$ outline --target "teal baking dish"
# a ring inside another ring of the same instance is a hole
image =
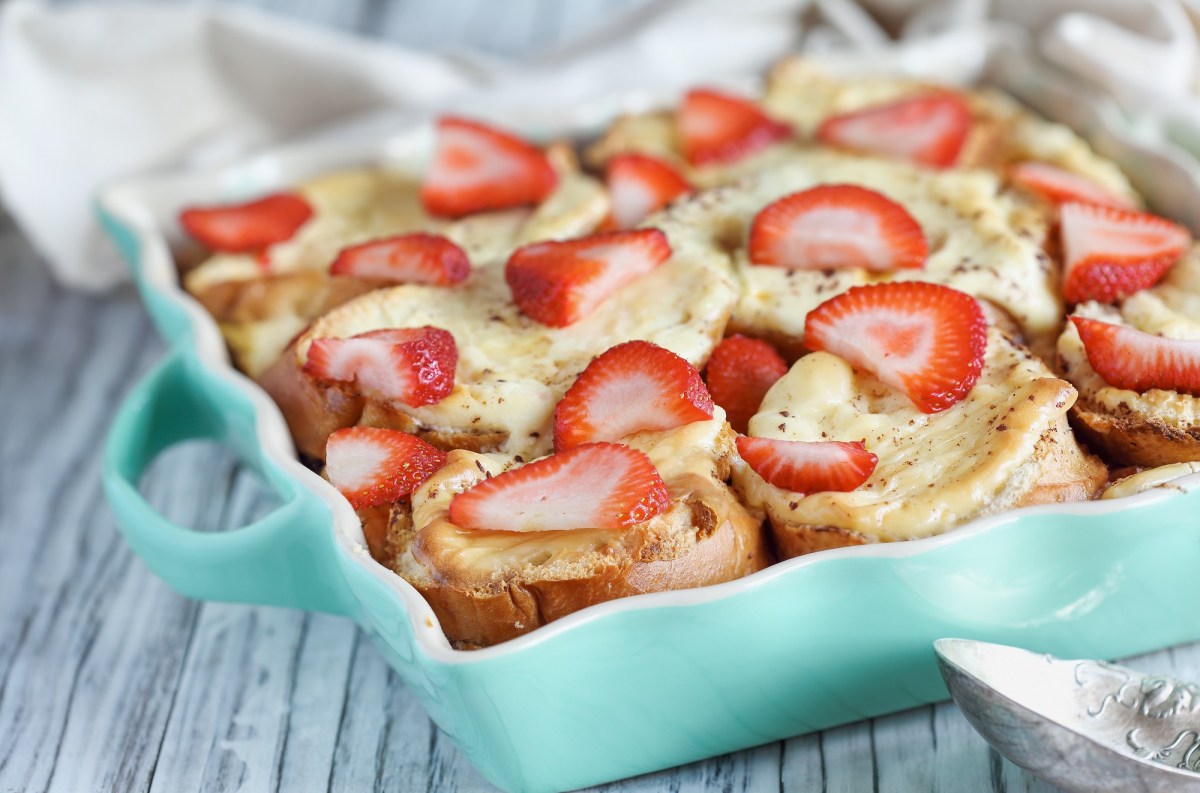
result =
[[[507,791],[552,791],[600,783],[947,698],[930,643],[943,635],[976,638],[1072,657],[1121,657],[1200,638],[1200,474],[1127,499],[1021,510],[979,520],[950,534],[925,540],[832,550],[788,561],[739,581],[696,590],[643,595],[591,607],[524,637],[480,651],[456,651],[446,641],[430,608],[412,587],[370,559],[355,513],[333,488],[297,461],[282,417],[265,393],[231,367],[215,323],[179,287],[169,249],[176,210],[184,203],[227,200],[271,189],[339,165],[381,158],[400,164],[418,161],[430,135],[424,124],[401,131],[291,147],[213,172],[127,181],[103,192],[99,217],[129,262],[147,307],[171,352],[126,398],[108,436],[103,465],[106,494],[124,535],[144,562],[178,591],[191,597],[274,605],[340,614],[355,620],[373,639],[440,727],[488,779]],[[916,63],[913,51],[872,61],[928,74],[947,70],[991,80],[1088,133],[1103,151],[1121,161],[1160,208],[1200,209],[1195,166],[1167,146],[1149,148],[1129,140],[1113,107],[1064,89],[993,39],[983,60],[958,43],[928,48]],[[137,491],[141,473],[163,448],[190,438],[214,439],[232,446],[279,494],[282,505],[265,518],[236,531],[207,535],[174,525],[153,511]],[[546,134],[593,125],[617,108],[591,107],[556,123],[539,121],[526,132]]]

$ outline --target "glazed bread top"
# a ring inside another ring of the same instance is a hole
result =
[[[526,316],[515,306],[500,263],[476,268],[469,280],[456,288],[405,285],[374,291],[348,302],[323,316],[301,337],[294,349],[295,366],[302,366],[313,338],[345,338],[376,329],[434,326],[451,332],[459,353],[454,391],[437,403],[417,408],[395,403],[389,407],[404,412],[425,428],[476,432],[493,431],[507,436],[501,451],[530,458],[550,451],[552,413],[559,399],[592,358],[619,343],[635,339],[651,341],[702,367],[719,339],[738,296],[727,256],[710,238],[714,230],[696,229],[665,219],[659,226],[671,243],[672,255],[663,265],[614,292],[590,315],[564,328],[547,327]]]
[[[521,532],[463,530],[449,521],[449,505],[454,496],[488,477],[518,465],[511,456],[451,451],[446,464],[413,494],[412,512],[415,534],[410,545],[397,562],[397,571],[417,583],[429,581],[463,590],[490,593],[507,581],[587,579],[603,567],[627,568],[637,562],[671,559],[687,553],[730,517],[729,511],[740,508],[726,484],[733,452],[733,435],[718,407],[715,419],[687,424],[669,431],[636,433],[623,439],[624,443],[647,454],[667,486],[671,501],[669,508],[648,521],[623,529],[591,529]],[[697,581],[703,581],[707,571],[695,570]]]
[[[1157,286],[1132,294],[1117,307],[1095,302],[1084,303],[1076,307],[1074,315],[1126,326],[1172,339],[1200,340],[1200,246],[1195,246],[1177,262]],[[1081,402],[1090,408],[1118,416],[1159,421],[1170,427],[1188,429],[1200,423],[1200,398],[1171,390],[1154,389],[1138,392],[1111,386],[1091,367],[1076,326],[1068,321],[1058,341],[1059,361],[1065,375],[1079,391]]]
[[[554,192],[536,207],[477,213],[453,220],[433,217],[426,212],[420,198],[421,178],[412,174],[379,167],[356,168],[323,175],[298,186],[297,190],[312,205],[315,214],[291,239],[271,246],[266,252],[266,268],[257,255],[216,253],[185,275],[185,288],[194,295],[220,283],[309,270],[327,271],[341,249],[349,245],[395,234],[422,231],[444,235],[464,249],[473,264],[500,261],[517,246],[537,240],[572,237],[594,229],[609,210],[603,185],[579,171],[573,152],[565,145],[557,144],[548,148],[548,157],[560,177]]]
[[[1013,507],[1039,482],[1038,444],[1047,433],[1066,432],[1065,416],[1077,396],[1070,384],[1057,378],[1040,360],[993,327],[989,330],[982,377],[964,399],[941,413],[924,414],[902,393],[833,355],[820,351],[801,358],[767,394],[749,425],[750,436],[799,441],[862,441],[879,459],[874,472],[864,484],[851,492],[822,492],[805,496],[774,487],[745,465],[735,467],[735,481],[751,506],[764,508],[776,525],[836,527],[883,541],[913,539],[941,533],[968,519]]]
[[[729,186],[678,203],[647,222],[654,225],[667,216],[675,225],[706,231],[693,233],[698,240],[706,236],[731,253],[741,293],[732,322],[741,331],[798,342],[802,339],[806,314],[825,300],[855,285],[892,280],[917,280],[941,283],[984,299],[1008,312],[1029,338],[1041,340],[1051,347],[1060,327],[1063,309],[1056,266],[1040,247],[1047,233],[1043,210],[1003,189],[995,173],[979,170],[932,170],[903,162],[857,156],[824,149],[794,151],[785,163]],[[863,269],[813,270],[751,264],[745,242],[750,226],[759,210],[786,195],[821,184],[851,183],[875,190],[903,206],[920,225],[928,243],[929,256],[922,268],[872,272]],[[708,229],[720,229],[720,236],[713,238]]]

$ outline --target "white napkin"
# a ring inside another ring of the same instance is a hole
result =
[[[1033,29],[1043,54],[1063,68],[1112,92],[1130,112],[1152,112],[1194,121],[1200,141],[1200,105],[1196,93],[1196,35],[1185,0],[949,0],[867,0],[873,16],[849,0],[653,0],[579,40],[524,62],[416,52],[235,7],[106,3],[52,8],[30,0],[11,0],[0,7],[0,198],[60,279],[72,286],[99,290],[125,278],[125,271],[94,222],[91,203],[98,186],[117,177],[163,168],[210,167],[258,147],[312,133],[339,119],[386,109],[422,114],[452,107],[483,115],[570,103],[628,90],[676,91],[691,84],[759,72],[786,50],[880,47],[890,40],[885,28],[910,39],[997,19]]]

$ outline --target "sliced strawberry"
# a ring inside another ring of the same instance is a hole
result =
[[[878,192],[851,184],[830,184],[791,194],[765,207],[754,219],[748,239],[748,256],[753,264],[805,269],[863,268],[875,271],[922,267],[927,254],[927,243],[921,228],[904,207]]]
[[[678,128],[685,157],[693,165],[730,162],[739,159],[792,134],[790,127],[769,117],[754,103],[743,98],[707,89],[695,89],[687,94],[678,112]]]
[[[905,392],[921,411],[934,414],[953,406],[967,395],[980,376],[986,345],[987,324],[975,298],[946,286],[922,282],[894,282],[852,288],[818,306],[806,318],[804,344],[811,350],[826,350],[875,375],[881,381]]]
[[[665,234],[656,229],[640,229],[631,231],[602,233],[573,240],[538,242],[515,250],[506,265],[505,277],[517,305],[529,316],[542,324],[554,327],[565,327],[587,316],[622,286],[650,272],[667,260],[672,252]]]
[[[1072,202],[1127,209],[1133,208],[1127,200],[1110,192],[1094,182],[1080,175],[1043,162],[1028,161],[1017,164],[1009,172],[1009,177],[1012,182],[1041,196],[1055,205]]]
[[[879,462],[877,456],[867,450],[862,442],[819,441],[815,442],[797,441],[738,436],[736,442],[739,454],[752,469],[771,485],[790,491],[806,495],[821,492],[846,492],[854,490],[868,480]]]
[[[905,99],[828,118],[819,127],[816,134],[818,140],[826,144],[855,151],[906,159],[931,167],[948,167],[956,162],[972,126],[971,111],[960,97],[948,92]]]
[[[610,160],[606,169],[606,180],[612,205],[610,220],[613,230],[621,230],[633,228],[649,215],[670,203],[679,196],[692,192],[692,187],[673,166],[656,158],[640,154],[627,153],[618,155]]]
[[[451,522],[464,529],[510,531],[544,531],[592,528],[616,529],[651,520],[669,506],[670,498],[666,486],[647,455],[630,447],[613,443],[589,443],[536,461],[485,480],[453,498],[449,510]]]
[[[750,419],[758,410],[763,398],[774,383],[789,371],[786,362],[769,343],[739,335],[734,335],[723,340],[714,350],[707,364],[705,375],[712,399],[726,411],[728,421],[736,432],[745,433]]]
[[[1065,269],[1064,296],[1068,302],[1075,303],[1093,300],[1112,302],[1156,284],[1192,243],[1188,230],[1153,214],[1069,202],[1060,208],[1060,224]]]
[[[1200,340],[1179,340],[1166,338],[1128,327],[1077,316],[1069,317],[1077,328],[1090,364],[1106,383],[1114,387],[1140,392],[1156,389],[1176,391],[1200,397]]]
[[[329,269],[331,274],[383,280],[395,283],[416,283],[436,285],[452,285],[465,280],[470,273],[470,262],[465,252],[451,241],[440,235],[419,232],[373,240],[343,248]]]
[[[434,216],[456,217],[479,212],[511,208],[540,203],[553,191],[557,183],[557,175],[543,151],[515,136],[477,122],[455,117],[444,117],[438,120],[438,137],[433,163],[422,184],[421,199],[427,211]]]
[[[304,371],[316,379],[356,383],[365,395],[382,400],[397,401],[415,407],[436,403],[446,397],[453,388],[458,354],[453,336],[447,330],[427,326],[420,328],[375,330],[344,339],[332,338],[315,339],[309,348]]]
[[[328,437],[326,448],[326,472],[330,481],[347,499],[356,510],[393,502],[411,493],[445,463],[446,454],[420,439],[407,433],[388,429],[358,426],[336,430]]]
[[[179,221],[187,233],[211,250],[232,253],[259,253],[268,246],[288,240],[313,216],[313,210],[304,198],[294,193],[277,193],[247,203],[216,206],[186,208],[180,213]]]
[[[689,362],[672,352],[647,341],[636,340],[617,345],[593,359],[557,405],[554,416],[554,448],[559,451],[596,441],[614,441],[639,431],[660,431],[711,418],[713,411],[713,401],[698,372]]]

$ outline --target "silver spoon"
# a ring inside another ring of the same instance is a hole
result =
[[[1070,791],[1137,793],[1200,793],[1200,687],[1163,676],[1145,674],[1102,661],[1058,659],[1012,647],[962,639],[938,639],[934,644],[939,666],[951,694],[972,726],[1002,755],[1045,780]]]

